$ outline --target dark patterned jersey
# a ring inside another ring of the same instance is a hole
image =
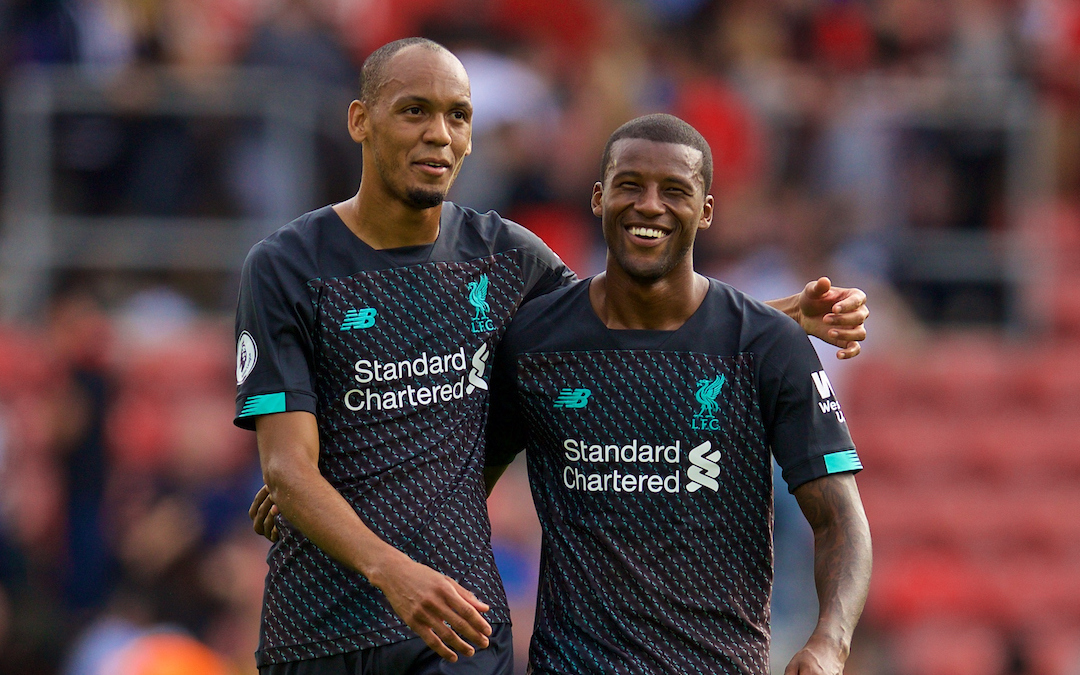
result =
[[[529,660],[534,673],[725,673],[768,673],[769,599],[772,581],[772,452],[791,490],[819,476],[861,468],[839,406],[808,338],[793,320],[720,282],[713,280],[699,309],[676,331],[609,330],[592,311],[586,280],[525,305],[506,334],[495,363],[489,420],[489,466],[504,465],[525,448],[532,491],[543,531],[538,607]]]
[[[493,213],[481,214],[446,202],[437,241],[430,245],[375,251],[352,233],[330,206],[304,215],[254,246],[244,264],[237,316],[237,425],[252,430],[256,416],[285,411],[308,411],[318,418],[320,471],[378,536],[416,560],[452,577],[493,608],[485,617],[494,624],[510,620],[503,589],[493,558],[482,474],[484,463],[483,438],[491,354],[522,301],[566,284],[573,275],[535,235]],[[280,541],[269,552],[258,664],[308,659],[416,637],[394,613],[382,594],[362,577],[326,555],[284,519],[279,518]]]

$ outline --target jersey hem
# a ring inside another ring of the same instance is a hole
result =
[[[289,662],[296,662],[320,658],[394,644],[418,637],[406,624],[390,627],[386,627],[365,633],[361,633],[325,640],[264,649],[255,652],[256,663],[259,668]],[[511,625],[508,609],[501,620],[497,617],[491,622],[491,626],[504,625]]]

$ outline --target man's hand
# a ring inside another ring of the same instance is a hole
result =
[[[826,640],[819,639],[812,637],[802,649],[794,655],[785,670],[784,675],[843,675],[847,654],[839,644],[828,645]]]
[[[460,654],[471,657],[477,649],[487,648],[492,630],[490,624],[481,616],[481,612],[487,612],[489,607],[451,578],[412,560],[402,554],[401,559],[396,561],[391,573],[368,579],[382,591],[399,617],[434,651],[448,661],[455,662]]]
[[[858,343],[866,338],[866,331],[864,324],[869,314],[865,293],[857,288],[833,287],[828,277],[822,277],[814,281],[809,282],[798,297],[797,308],[793,317],[807,333],[841,348],[837,353],[837,359],[850,359],[858,355],[862,349]]]
[[[364,523],[358,512],[322,475],[319,469],[319,437],[315,415],[304,410],[262,415],[256,418],[256,436],[264,478],[272,504],[258,495],[249,512],[255,523],[255,529],[273,537],[273,523],[268,521],[275,507],[280,508],[282,517],[328,555],[364,577],[383,592],[395,612],[438,654],[449,661],[457,661],[458,654],[473,655],[476,649],[488,647],[491,626],[479,615],[490,608],[450,578],[414,561],[403,552],[383,540]]]
[[[272,542],[276,542],[279,538],[279,533],[276,524],[276,517],[280,512],[277,506],[273,501],[268,487],[264,485],[256,495],[249,509],[249,516],[253,522],[253,528],[256,533],[267,538]]]
[[[394,572],[378,582],[371,580],[386,596],[395,612],[440,656],[450,661],[457,661],[457,652],[469,656],[475,654],[475,647],[487,648],[491,627],[480,613],[489,611],[489,607],[452,579],[402,555],[403,562],[394,566]],[[268,487],[263,486],[256,495],[249,510],[255,532],[275,542],[280,538],[274,519],[279,511],[273,500]]]

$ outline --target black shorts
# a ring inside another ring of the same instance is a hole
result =
[[[260,675],[512,675],[514,667],[511,628],[510,624],[494,624],[487,648],[478,651],[471,657],[459,656],[457,663],[446,661],[429,648],[419,637],[391,644],[338,655],[300,661],[269,665],[259,668]]]

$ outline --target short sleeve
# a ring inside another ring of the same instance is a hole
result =
[[[538,270],[534,282],[528,290],[523,301],[525,302],[549,293],[572,283],[577,280],[576,274],[552,251],[545,245],[541,245],[546,254],[537,256]]]
[[[525,286],[524,303],[568,285],[577,280],[577,276],[539,236],[513,221],[502,220],[507,225],[503,231],[507,239],[502,243],[505,247],[518,249],[524,254],[523,267]]]
[[[237,361],[237,392],[235,424],[244,429],[254,429],[256,419],[259,415],[291,411],[307,411],[315,414],[317,397],[314,392],[312,339],[313,307],[305,279],[286,264],[265,241],[251,249],[243,268],[236,317]]]
[[[760,375],[761,404],[773,454],[782,469],[782,475],[790,491],[811,480],[835,473],[860,471],[862,466],[853,443],[840,405],[829,380],[808,338],[793,321],[781,329],[782,334],[762,360]]]

